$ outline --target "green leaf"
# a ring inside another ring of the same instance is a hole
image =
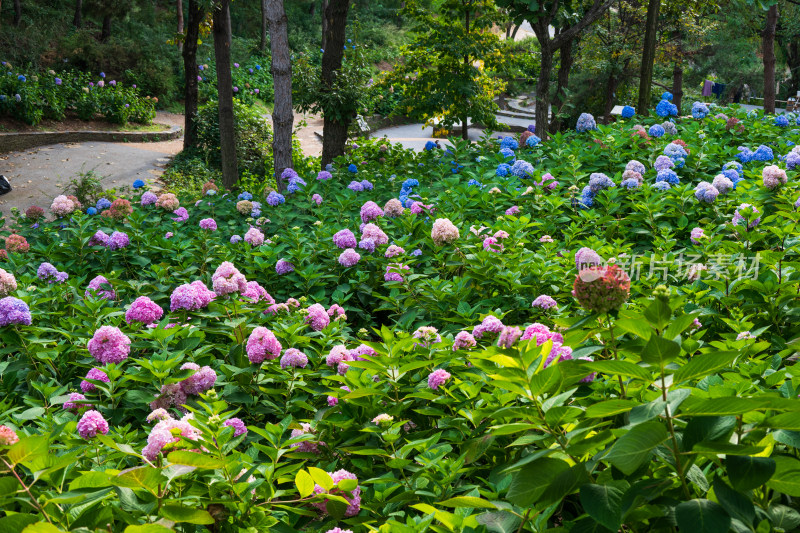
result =
[[[674,341],[666,339],[657,335],[653,335],[643,348],[641,355],[642,360],[647,363],[661,366],[671,361],[679,356],[681,351],[680,345]]]
[[[732,486],[737,490],[744,491],[752,490],[762,485],[772,477],[776,470],[777,465],[773,458],[744,456],[727,456],[725,460],[728,476]]]
[[[634,334],[645,341],[649,339],[653,331],[646,321],[640,319],[626,318],[622,318],[614,321],[614,326],[618,327],[625,331],[625,332]]]
[[[358,486],[358,479],[343,479],[336,483],[336,487],[344,491],[351,491],[355,490]]]
[[[446,507],[464,508],[487,509],[496,509],[497,507],[490,502],[477,497],[467,496],[459,496],[440,502],[439,505]]]
[[[604,401],[591,405],[586,409],[585,414],[586,418],[601,418],[611,416],[630,411],[633,408],[637,406],[639,402],[631,400],[615,399]]]
[[[110,476],[104,472],[94,471],[90,471],[82,474],[71,482],[69,485],[69,490],[72,491],[85,488],[101,488],[110,486],[111,484]]]
[[[608,485],[585,484],[580,489],[580,499],[584,509],[593,519],[607,528],[612,531],[617,531],[622,523],[622,501],[624,492],[618,488]]]
[[[736,426],[736,417],[732,416],[723,417],[711,416],[697,416],[691,418],[683,432],[682,447],[684,451],[691,451],[694,446],[701,442],[721,440],[727,441],[729,436],[734,430]]]
[[[516,533],[521,522],[520,518],[510,512],[501,511],[490,512],[479,515],[476,518],[479,524],[484,525],[490,533]]]
[[[613,375],[618,375],[643,380],[649,383],[653,381],[652,373],[647,369],[633,363],[625,361],[606,360],[608,361],[600,361],[588,362],[583,365],[587,368],[598,373]]]
[[[668,438],[668,432],[661,423],[656,421],[642,423],[633,427],[614,444],[603,459],[608,461],[624,473],[630,475],[646,460],[652,449]]]
[[[8,460],[13,465],[31,461],[41,457],[46,457],[49,453],[49,442],[46,436],[30,436],[22,438],[9,449],[7,453]]]
[[[733,360],[739,355],[739,352],[733,351],[718,352],[702,354],[693,357],[688,363],[683,366],[674,374],[673,383],[676,384],[698,378],[707,376],[721,369],[728,367]]]
[[[321,469],[314,467],[309,467],[308,470],[314,482],[322,487],[327,491],[332,490],[334,483],[330,475],[325,471]]]
[[[645,309],[644,316],[652,326],[659,330],[664,330],[668,325],[672,317],[672,312],[668,303],[659,298],[655,298],[649,306]]]
[[[170,463],[191,466],[201,469],[222,469],[225,463],[220,459],[201,453],[182,450],[178,450],[170,453],[167,457],[167,459]]]
[[[779,505],[772,505],[768,510],[768,513],[775,528],[779,528],[785,531],[795,531],[800,525],[800,513],[794,509],[785,505]]]
[[[578,490],[581,485],[589,481],[589,477],[586,469],[586,465],[582,463],[578,463],[571,467],[567,470],[559,472],[550,484],[546,488],[539,500],[541,504],[546,505],[560,502],[566,496]]]
[[[121,471],[118,475],[111,478],[111,484],[120,487],[125,487],[133,489],[143,489],[155,495],[156,495],[159,485],[166,482],[159,469],[146,465]]]
[[[302,499],[303,498],[307,497],[313,493],[315,485],[313,480],[310,474],[304,470],[300,469],[297,473],[295,477],[295,484]]]
[[[694,499],[679,504],[675,509],[675,517],[681,533],[728,533],[730,527],[731,519],[725,511],[723,507],[712,501],[705,499]]]
[[[508,491],[507,498],[510,502],[520,507],[530,507],[541,497],[545,490],[556,477],[560,473],[569,469],[569,464],[562,460],[548,457],[544,457],[523,466],[513,477]]]
[[[736,518],[750,526],[755,518],[755,509],[753,503],[748,497],[741,493],[736,491],[730,487],[720,478],[716,477],[713,483],[714,494],[719,502],[731,518]]]
[[[0,532],[12,532],[23,531],[27,526],[36,522],[40,519],[38,516],[31,514],[11,514],[0,519]]]
[[[22,533],[60,533],[64,531],[47,522],[37,522],[29,525],[22,530]]]
[[[800,461],[792,457],[788,456],[777,455],[772,457],[775,462],[776,468],[775,472],[767,482],[767,486],[777,491],[791,496],[800,497]]]
[[[124,531],[124,533],[173,533],[173,530],[164,526],[160,524],[154,523],[149,524],[137,525],[131,525],[127,527]]]
[[[728,397],[712,398],[689,402],[685,403],[680,415],[726,416],[724,415],[740,415],[748,411],[771,408],[776,406],[770,407],[770,399],[762,398],[743,398],[730,396]]]
[[[800,413],[796,412],[788,412],[773,416],[764,421],[763,425],[776,429],[795,431],[800,431]]]
[[[213,518],[208,511],[200,509],[196,509],[175,505],[164,505],[160,511],[162,517],[175,522],[182,522],[205,525],[212,524],[215,522]]]

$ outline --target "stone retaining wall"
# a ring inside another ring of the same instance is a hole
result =
[[[167,130],[156,132],[93,131],[38,132],[6,133],[0,133],[0,153],[4,153],[29,149],[35,147],[62,143],[93,142],[156,142],[176,139],[182,135],[183,129],[177,126],[173,126]]]

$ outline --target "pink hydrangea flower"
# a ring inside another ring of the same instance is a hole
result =
[[[79,403],[86,400],[86,398],[83,394],[77,393],[70,393],[68,401],[64,402],[63,407],[66,410],[81,410],[79,409],[90,407],[90,404]]]
[[[292,263],[283,259],[279,259],[276,264],[275,268],[277,275],[283,275],[294,271],[296,266]]]
[[[401,247],[394,245],[390,245],[387,249],[384,255],[387,258],[392,258],[405,253],[405,250]]]
[[[174,290],[170,297],[170,310],[174,312],[181,309],[189,311],[198,310],[206,307],[216,296],[214,292],[209,290],[202,281],[198,280],[189,284],[185,284],[178,287]]]
[[[307,310],[307,314],[305,319],[305,323],[310,325],[314,331],[321,331],[329,325],[330,321],[330,317],[325,309],[322,305],[317,303],[310,306]]]
[[[108,300],[116,300],[116,293],[111,287],[110,282],[103,276],[97,276],[91,280],[85,292],[85,297],[88,298],[94,296]]]
[[[117,328],[112,326],[102,326],[97,330],[89,341],[87,347],[91,355],[99,362],[103,364],[114,363],[118,363],[126,359],[130,352],[130,339]]]
[[[513,216],[519,214],[521,209],[517,206],[512,206],[505,211],[505,215],[509,216]]]
[[[385,216],[392,218],[394,218],[402,215],[405,209],[399,199],[395,198],[391,198],[385,205],[383,209]]]
[[[15,277],[10,273],[0,268],[0,297],[4,297],[7,296],[17,289],[17,283]]]
[[[501,332],[504,326],[498,318],[492,315],[488,315],[482,322],[480,325],[474,327],[472,334],[476,339],[480,339],[486,334],[497,334]]]
[[[327,402],[330,407],[337,405],[339,401],[339,397],[329,395],[328,397],[327,395]],[[339,388],[347,392],[351,392],[351,390],[346,386],[342,386]]]
[[[345,517],[351,517],[359,514],[361,501],[360,494],[361,490],[359,486],[351,491],[343,491],[334,487],[331,491],[327,491],[319,485],[315,485],[314,492],[317,494],[322,494],[329,493],[344,497],[349,504],[344,514]],[[331,473],[331,478],[335,484],[344,479],[350,479],[357,480],[357,476],[343,469],[335,472]],[[323,513],[327,514],[326,506],[327,500],[321,502],[312,504]]]
[[[67,196],[63,195],[58,195],[53,201],[50,208],[53,213],[58,217],[62,217],[66,216],[70,214],[75,210],[75,206],[73,202]]]
[[[257,228],[251,227],[245,234],[244,238],[245,242],[249,243],[253,247],[261,246],[265,241],[265,237],[263,233]]]
[[[324,201],[323,200],[322,196],[318,194],[314,194],[312,197],[312,202],[313,200],[316,204],[317,205],[322,205],[320,204]]]
[[[699,244],[703,241],[701,240],[706,238],[703,228],[696,227],[691,230],[690,239],[693,244]]]
[[[434,390],[438,390],[439,386],[443,385],[452,375],[444,369],[437,369],[430,374],[428,378],[428,387]]]
[[[163,317],[163,309],[146,296],[140,296],[134,301],[126,312],[125,317],[127,323],[130,324],[134,322],[138,322],[142,324],[148,325],[158,321]]]
[[[300,442],[289,445],[294,449],[299,452],[318,454],[320,453],[319,447],[327,444],[322,441],[315,442],[310,440]],[[300,429],[293,429],[291,433],[291,438],[293,439],[307,435],[315,435],[315,431],[311,425],[307,423],[300,423],[301,427]]]
[[[213,290],[216,295],[221,296],[239,292],[244,292],[247,288],[247,281],[245,277],[232,263],[225,261],[218,267],[212,277]]]
[[[293,367],[294,368],[305,368],[308,363],[308,357],[301,351],[295,348],[290,348],[285,351],[283,356],[280,361],[281,368]]]
[[[466,331],[461,331],[455,336],[452,349],[454,351],[463,349],[468,350],[476,346],[476,341],[472,334]]]
[[[274,299],[257,281],[249,281],[246,285],[246,289],[241,293],[242,297],[246,298],[256,303],[263,301],[270,305],[275,303]]]
[[[19,439],[15,431],[9,427],[5,425],[0,425],[0,445],[5,446],[10,446],[17,443]]]
[[[341,253],[338,259],[339,263],[346,268],[351,267],[358,263],[361,257],[353,248],[348,248]]]
[[[194,374],[179,382],[182,390],[188,395],[198,395],[212,388],[216,382],[217,376],[216,372],[209,366],[205,366],[201,367],[194,363],[186,363],[181,366],[181,371],[186,369],[195,370]]]
[[[773,190],[787,183],[787,176],[786,171],[775,165],[769,165],[764,168],[762,172],[763,183],[766,188]]]
[[[179,407],[183,412],[187,411],[182,406],[187,403],[187,395],[181,386],[181,383],[162,384],[159,394],[154,401],[150,403],[151,410],[166,409],[172,407]]]
[[[416,339],[421,341],[416,343],[424,347],[430,347],[430,346],[441,342],[441,337],[438,332],[437,328],[429,326],[421,326],[411,335]]]
[[[100,382],[108,383],[110,380],[106,373],[102,370],[98,368],[93,368],[88,371],[85,377],[85,379],[81,381],[80,386],[81,390],[86,393],[96,390],[96,385],[86,380],[102,381]]]
[[[333,237],[333,241],[336,246],[341,249],[353,248],[357,246],[357,241],[355,236],[351,230],[347,229],[343,229],[336,233]]]
[[[179,207],[172,213],[177,216],[171,218],[173,221],[181,223],[189,219],[189,215],[187,209],[183,207]]]
[[[431,236],[434,243],[438,246],[442,246],[445,244],[451,243],[458,239],[460,235],[458,228],[448,219],[442,218],[438,218],[434,223],[432,227]]]
[[[548,295],[539,295],[532,303],[532,307],[536,307],[544,310],[548,310],[557,307],[557,302],[553,298]]]
[[[169,212],[173,212],[180,207],[180,203],[178,199],[175,194],[169,193],[164,193],[159,196],[156,202],[156,206],[164,210]]]
[[[327,311],[327,313],[333,320],[346,319],[346,314],[344,308],[337,304],[333,304]]]
[[[246,352],[251,363],[255,364],[259,364],[266,360],[270,360],[278,358],[282,349],[282,346],[273,333],[268,328],[259,326],[255,328],[248,338],[246,348]]]
[[[483,249],[487,251],[495,253],[499,253],[503,251],[504,245],[498,241],[498,239],[494,237],[486,237],[483,241]]]
[[[367,345],[362,343],[355,349],[350,351],[350,354],[353,358],[353,360],[365,360],[363,356],[375,356],[378,354],[374,349]]]
[[[360,215],[362,222],[366,223],[383,216],[384,214],[383,210],[373,201],[367,201],[361,208]]]
[[[158,422],[153,428],[148,436],[147,445],[143,448],[142,453],[149,461],[155,461],[161,452],[167,453],[173,449],[175,445],[181,442],[181,437],[193,440],[198,440],[201,436],[199,431],[191,425],[187,419],[176,420],[170,417],[169,419]]]
[[[499,335],[498,338],[497,346],[503,348],[511,348],[515,344],[522,334],[522,330],[518,327],[504,326]]]
[[[88,410],[77,423],[77,430],[80,436],[85,439],[89,439],[95,437],[98,433],[107,434],[109,430],[108,424],[100,412],[93,410]]]
[[[246,435],[248,431],[243,421],[240,418],[234,417],[227,420],[223,423],[223,426],[231,427],[234,428],[234,437],[237,437],[241,435]]]
[[[387,265],[386,270],[384,276],[384,281],[404,281],[403,271],[411,270],[408,266],[400,263],[391,263]]]
[[[388,237],[381,228],[374,224],[370,223],[367,223],[362,226],[361,230],[362,234],[361,239],[370,239],[374,242],[376,246],[380,246],[388,244]]]

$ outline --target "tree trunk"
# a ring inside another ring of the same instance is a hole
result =
[[[185,106],[184,151],[196,145],[196,136],[197,126],[196,122],[198,109],[198,68],[196,60],[199,36],[200,26],[205,16],[205,11],[200,5],[200,0],[188,0],[188,24],[182,53],[185,73]]]
[[[462,139],[466,141],[470,140],[469,139],[468,130],[468,115],[465,113],[462,117]],[[465,14],[465,33],[468,35],[470,32],[470,12],[468,8]],[[469,54],[467,53],[464,57],[464,62],[465,76],[471,67]]]
[[[571,68],[574,62],[573,48],[576,43],[574,40],[568,40],[560,49],[560,60],[557,78],[557,87],[554,102],[556,113],[551,124],[549,130],[554,132],[562,130],[562,121],[557,116],[566,101],[565,89],[567,89]]]
[[[800,35],[791,41],[788,47],[787,60],[787,65],[790,71],[789,88],[789,96],[796,96],[798,91],[800,91]]]
[[[675,63],[673,67],[673,82],[672,86],[673,102],[676,106],[678,110],[678,114],[681,115],[681,108],[683,92],[682,86],[683,78],[683,72],[682,39],[683,35],[679,32],[676,39],[676,44]]]
[[[660,7],[660,0],[649,0],[648,4],[645,34],[645,38],[640,71],[640,78],[639,93],[637,105],[637,113],[644,115],[649,115],[650,97],[654,65],[656,44],[658,16]]]
[[[520,25],[516,25],[516,26],[511,34],[511,40],[515,40],[518,32],[520,30],[521,26],[521,23]]]
[[[21,21],[22,11],[21,0],[14,0],[13,4],[14,6],[14,13],[13,26],[18,27]]]
[[[341,69],[344,53],[345,32],[350,0],[327,0],[327,7],[323,17],[327,20],[327,31],[325,37],[326,44],[322,59],[321,81],[324,90],[331,90],[336,76]],[[324,113],[322,163],[323,167],[330,163],[338,156],[342,155],[347,138],[348,129],[353,117],[347,116],[337,116],[325,108]]]
[[[101,34],[100,38],[101,42],[105,42],[110,38],[111,34],[111,24],[112,18],[110,14],[108,14],[103,17]]]
[[[764,110],[765,114],[775,114],[775,109],[776,90],[775,81],[775,64],[776,62],[774,48],[777,21],[778,17],[777,5],[772,5],[767,12],[766,24],[762,40],[763,56],[764,78]]]
[[[268,24],[268,17],[267,13],[268,7],[268,0],[261,0],[261,12],[262,16],[261,21],[261,31],[260,38],[259,51],[263,54],[266,50],[267,46]]]
[[[274,83],[273,140],[274,174],[279,191],[283,190],[285,185],[281,177],[283,171],[287,168],[292,168],[292,134],[293,124],[291,62],[288,38],[288,20],[285,12],[283,0],[267,0],[267,14],[269,22],[269,31],[271,38],[271,67]]]
[[[75,10],[73,20],[73,25],[77,28],[82,28],[82,0],[76,0],[75,5]]]
[[[327,16],[328,10],[329,0],[321,0],[322,27],[322,34],[321,47],[324,51],[327,47],[326,48],[327,40],[327,35],[329,28],[329,22]]]
[[[218,91],[219,123],[223,187],[230,190],[238,180],[238,171],[235,141],[235,124],[233,106],[233,95],[231,65],[231,37],[230,0],[221,0],[219,5],[213,14],[213,31]]]
[[[184,30],[184,23],[183,0],[177,0],[176,4],[177,18],[177,33],[179,36],[183,34]],[[183,46],[183,41],[180,37],[175,41],[177,42],[178,50],[182,52]]]
[[[548,139],[549,112],[550,102],[549,98],[550,78],[552,72],[554,51],[550,42],[549,35],[544,34],[544,38],[539,37],[540,33],[536,32],[539,39],[541,55],[539,78],[537,82],[536,93],[535,114],[536,134],[544,141]]]

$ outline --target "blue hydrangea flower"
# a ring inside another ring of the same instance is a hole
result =
[[[425,151],[430,151],[436,148],[438,148],[437,144],[433,141],[429,141],[431,140],[427,141],[424,147]]]
[[[527,131],[532,132],[530,133],[535,133],[536,129],[536,128],[535,124],[529,124],[527,127]]]
[[[671,185],[679,185],[680,181],[676,173],[670,169],[659,170],[657,174],[656,182],[666,181]]]
[[[361,181],[362,189],[363,190],[373,190],[373,185],[370,181],[365,179]]]
[[[474,186],[481,187],[483,186],[479,180],[473,178],[468,181],[468,185],[470,186]]]
[[[746,147],[740,146],[738,148],[739,152],[736,156],[741,163],[748,163],[753,160],[754,156],[754,152]]]
[[[677,116],[678,112],[677,107],[669,101],[663,98],[656,106],[656,112],[658,116],[663,117],[668,117],[672,115]]]
[[[606,175],[602,173],[592,173],[590,176],[588,188],[594,194],[602,190],[615,187],[615,183]]]
[[[640,187],[639,181],[636,179],[632,178],[628,178],[628,179],[622,181],[620,185],[625,188],[630,189],[635,189]]]
[[[359,192],[363,191],[363,186],[361,182],[355,181],[351,181],[349,185],[348,184],[348,189],[352,190],[356,192]]]
[[[266,201],[268,205],[275,207],[276,206],[285,203],[285,197],[281,194],[280,194],[275,191],[271,191],[268,196]]]
[[[495,173],[497,177],[503,177],[507,176],[510,172],[511,170],[511,166],[505,163],[502,163],[498,165],[498,166]]]
[[[108,199],[104,198],[100,198],[96,203],[96,207],[98,210],[102,210],[110,208],[112,204]]]
[[[597,129],[596,121],[592,115],[588,113],[582,113],[579,117],[576,126],[576,131],[580,132],[584,132]]]
[[[694,102],[691,112],[693,118],[698,119],[702,119],[706,117],[709,113],[709,109],[704,103],[700,102]]]
[[[500,148],[499,152],[505,159],[509,159],[514,160],[515,158],[515,154],[513,150],[509,148]]]
[[[774,157],[772,149],[769,147],[764,145],[760,145],[758,149],[755,152],[753,156],[753,160],[760,161],[771,161]]]
[[[517,140],[510,136],[506,136],[500,140],[500,144],[501,148],[507,148],[513,151],[519,149],[519,144]]]
[[[648,131],[648,134],[653,137],[661,137],[665,134],[665,130],[664,129],[661,125],[657,124],[651,126]]]
[[[671,158],[678,157],[683,157],[685,158],[688,154],[682,146],[678,144],[670,143],[664,148],[663,153],[667,156]]]
[[[633,117],[635,114],[635,108],[631,106],[627,105],[625,106],[624,106],[621,112],[621,116],[626,119],[629,118]]]
[[[541,141],[541,140],[538,136],[534,135],[532,135],[526,139],[526,146],[530,148],[532,148],[538,145]]]
[[[661,95],[662,100],[672,101],[673,97],[673,94],[667,91]]]
[[[416,250],[412,251],[410,255],[414,256],[418,256],[422,255],[422,250],[420,249],[414,249]]]
[[[95,207],[89,207],[86,212],[89,215],[96,215],[98,211],[97,210]]]
[[[683,157],[677,157],[672,160],[675,164],[675,168],[679,169],[684,167],[685,165],[685,158]]]
[[[245,200],[249,201],[252,200],[253,196],[252,194],[246,191],[241,193],[238,196],[238,200]]]
[[[357,173],[358,169],[356,165],[354,164],[350,164],[348,167],[348,171],[352,173]]]
[[[664,191],[672,188],[668,181],[659,181],[661,182],[656,182],[653,186],[653,188],[660,191]]]
[[[325,168],[325,170],[329,172],[333,172],[334,170],[333,164],[332,163],[328,163]]]
[[[660,125],[664,128],[666,134],[675,135],[679,134],[678,133],[677,128],[675,124],[669,120],[664,122]]]
[[[138,189],[143,187],[145,186],[145,182],[143,180],[139,179],[138,179],[133,182],[133,187],[134,189]]]
[[[18,77],[18,80],[22,82],[24,82],[26,81],[26,77],[24,75],[20,74]]]
[[[408,178],[403,182],[402,187],[404,189],[411,189],[415,187],[419,186],[419,181],[416,179],[412,178]]]
[[[232,244],[236,244],[242,241],[242,237],[240,235],[236,234],[232,236],[231,235],[230,242]]]
[[[533,165],[523,160],[516,160],[510,169],[510,173],[515,176],[521,178],[527,176],[532,176],[534,172]]]
[[[789,124],[789,118],[784,115],[777,115],[775,118],[774,123],[776,126],[783,127],[787,127]]]
[[[583,189],[579,198],[577,201],[577,207],[584,209],[588,209],[593,207],[594,203],[595,193],[593,193],[588,185]]]

